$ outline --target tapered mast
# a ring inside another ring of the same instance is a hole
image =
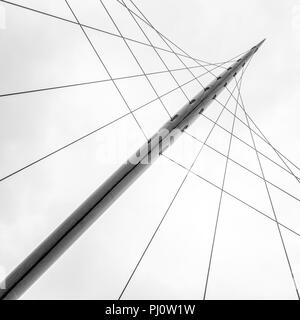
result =
[[[213,81],[187,104],[183,106],[171,120],[165,123],[161,129],[118,169],[89,197],[50,235],[18,266],[7,277],[4,282],[5,289],[0,289],[0,299],[6,300],[17,299],[67,250],[119,197],[142,173],[146,171],[156,158],[176,140],[188,126],[190,126],[209,105],[212,101],[237,74],[249,60],[258,49],[264,41],[264,40],[249,51],[241,58],[230,67],[223,72],[217,79]]]

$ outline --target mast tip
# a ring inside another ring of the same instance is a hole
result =
[[[259,48],[266,40],[266,38],[265,38],[260,42],[258,43],[257,48]]]

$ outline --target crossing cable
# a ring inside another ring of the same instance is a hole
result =
[[[253,133],[263,141],[266,142],[262,136],[252,128],[250,128]],[[237,101],[235,98],[234,96],[234,98],[238,104],[239,107],[242,108],[240,101]],[[247,128],[248,129],[249,129],[247,125],[244,121],[240,120],[240,118],[238,118]],[[226,89],[229,93],[228,88],[226,88]]]
[[[201,66],[204,67],[197,60],[192,57],[181,48],[179,47],[175,44],[169,39],[159,32],[151,23],[145,16],[142,11],[138,8],[136,4],[131,0],[130,1],[133,5],[143,17],[144,18],[142,18],[133,11],[127,7],[127,6],[120,2],[120,0],[115,0],[118,2],[122,5],[126,7],[130,12],[136,16],[145,23],[149,25],[153,30],[155,30],[162,40],[167,44],[168,44],[165,40],[169,41],[171,43],[177,47],[177,48],[183,52],[191,59],[201,67]],[[206,70],[214,76],[216,77],[213,73],[209,71],[205,68]],[[236,58],[240,56],[245,53],[239,54]],[[177,53],[173,51],[174,54],[177,55]],[[227,87],[227,91],[229,91],[229,90]],[[236,100],[235,96],[234,99]],[[124,0],[121,1],[124,2]],[[233,57],[232,61],[234,59]]]
[[[247,125],[240,117],[236,116],[236,119],[240,122],[246,127],[247,127]],[[251,128],[252,132],[261,139],[263,139],[256,131]],[[222,105],[222,101],[221,103],[216,97],[215,101],[220,105]],[[233,112],[229,109],[226,110],[233,115]],[[230,92],[229,90],[226,91]]]
[[[147,18],[143,13],[135,4],[132,0],[129,1],[136,7],[136,8],[140,13],[146,21],[145,21],[142,19],[143,22],[148,24],[151,28],[153,28],[160,37],[164,43],[168,46],[181,62],[186,66],[184,63],[168,43],[158,30],[156,30]],[[134,17],[134,12],[130,10],[123,0],[121,0],[123,4],[131,14],[134,19],[137,23],[140,28],[142,29]],[[195,77],[194,73],[189,70],[193,77],[195,78]],[[246,126],[246,125],[242,120],[237,117],[239,120],[240,121]],[[219,103],[219,104],[221,103],[217,100],[219,99],[214,99]],[[228,109],[226,110],[231,113],[233,113]],[[199,82],[202,87],[204,86],[198,81],[196,82]],[[201,63],[200,65],[199,63],[199,67],[202,67]],[[226,90],[230,92],[228,88]],[[192,59],[196,62],[193,58],[190,59]],[[121,2],[117,0],[119,3]],[[241,56],[243,54],[242,52]],[[240,56],[239,54],[238,58]],[[234,59],[233,57],[232,61]],[[143,32],[145,35],[144,31]],[[256,131],[255,133],[257,134]]]
[[[221,211],[222,199],[223,201],[224,188],[226,179],[229,160],[231,150],[233,134],[235,126],[236,117],[238,106],[238,104],[236,103],[234,115],[232,123],[231,133],[227,152],[226,156],[226,160],[222,183],[221,190],[218,207],[216,220],[213,234],[213,238],[211,248],[209,259],[208,269],[206,279],[203,297],[203,300],[207,299],[206,298],[209,280],[212,263],[214,250],[216,239],[219,222],[220,215]],[[238,91],[238,98],[236,99],[239,99],[240,93],[239,86],[241,86],[243,74],[244,74],[244,70],[243,70],[240,84],[237,83],[236,78],[235,80],[237,85]]]
[[[109,76],[116,89],[127,107],[132,116],[136,123],[139,128],[147,141],[149,139],[135,116],[130,107],[127,101],[114,80],[112,80],[113,78],[107,67],[102,59],[99,54],[89,37],[82,25],[80,23],[78,19],[73,10],[69,4],[67,0],[65,0],[65,2],[69,8],[75,19],[80,27],[86,38],[100,62]]]
[[[250,130],[258,137],[264,142],[270,146],[277,154],[278,156],[290,172],[291,174],[295,176],[295,177],[300,183],[300,178],[296,176],[286,163],[281,157],[282,157],[295,167],[296,169],[300,171],[300,170],[299,166],[298,166],[284,155],[271,144],[271,143],[266,137],[261,130],[250,116],[248,112],[247,114],[248,118],[256,128],[260,134],[259,134],[252,128],[247,128]],[[238,100],[238,104],[242,111],[245,112],[246,112],[243,105]],[[241,95],[241,102],[243,102],[243,99]],[[240,120],[241,122],[247,126],[244,122]],[[228,92],[228,87],[227,90]]]
[[[0,98],[31,93],[41,92],[67,88],[79,86],[83,86],[93,84],[110,82],[113,80],[115,81],[129,79],[141,77],[145,77],[143,73],[139,74],[135,74],[127,76],[115,77],[111,79],[110,78],[106,79],[97,80],[77,83],[55,86],[34,89],[22,91],[13,92],[2,94],[0,94]],[[146,73],[147,76],[161,74],[167,73],[170,71],[166,70],[161,70],[163,71],[158,71],[150,72]],[[170,70],[171,72],[176,71],[186,70],[186,68],[176,68]],[[202,68],[203,67],[199,65],[197,66],[188,67],[194,69],[198,68]],[[202,76],[208,73],[208,71],[207,71],[199,76]],[[213,68],[214,69],[220,68],[218,66]]]
[[[63,146],[58,148],[51,152],[26,165],[12,172],[1,178],[0,177],[0,182],[2,182],[27,169],[31,167],[65,149],[66,149],[71,146],[78,142],[83,140],[101,130],[130,115],[132,114],[129,112],[121,116],[91,131]],[[154,102],[158,100],[158,98],[155,98],[151,100],[133,110],[132,112],[135,112],[144,108],[148,106]],[[178,87],[172,89],[161,95],[160,96],[161,98],[166,96],[179,89]],[[184,86],[194,81],[194,79],[191,79],[180,86]],[[201,77],[207,73],[207,72],[204,73],[200,75],[198,76]]]
[[[257,133],[253,128],[249,128],[250,131],[252,132],[264,142],[266,143],[272,148],[279,158],[283,163],[286,166],[287,170],[286,169],[284,170],[294,176],[298,183],[300,183],[300,178],[295,175],[295,174],[284,160],[284,159],[294,166],[294,167],[300,171],[300,168],[294,163],[285,156],[270,143],[270,142],[259,128],[253,120],[249,115],[247,112],[248,117],[253,124],[256,128],[260,134]],[[243,110],[241,111],[246,112],[244,109],[243,105],[238,101],[237,100],[238,106]],[[248,127],[244,122],[239,119],[242,123]],[[227,91],[229,91],[228,87],[227,89],[226,87]],[[241,102],[243,98],[241,96]],[[230,110],[227,111],[231,112]],[[283,167],[280,168],[284,169]],[[236,101],[235,97],[234,98]]]
[[[143,13],[132,0],[129,0],[142,16],[144,18],[142,18],[138,15],[137,15],[131,10],[128,7],[125,3],[124,0],[120,0],[122,1],[122,3],[118,0],[116,1],[118,2],[124,6],[130,13],[133,18],[136,22],[137,23],[136,19],[134,18],[134,14],[139,18],[145,23],[149,25],[159,36],[161,39],[169,48],[173,53],[181,62],[185,66],[186,66],[184,62],[182,60],[176,53],[166,40],[166,37],[165,37],[156,29],[155,28]],[[197,61],[191,57],[190,58],[195,62],[201,67],[201,66],[205,69],[211,74],[216,77],[213,73],[203,66]],[[195,80],[196,78],[194,74],[191,70],[188,70],[193,77]],[[197,81],[201,86],[203,89],[204,87],[201,82],[197,80]],[[138,27],[142,29],[140,25],[138,23]],[[178,48],[182,51],[184,52],[181,48],[177,47]],[[226,88],[228,92],[230,92],[228,88]],[[237,56],[238,57],[244,53],[241,54]],[[188,55],[186,52],[184,53]],[[228,110],[228,111],[232,113],[232,112]]]
[[[136,16],[145,23],[147,24],[156,31],[161,38],[163,40],[167,39],[169,41],[172,43],[172,42],[159,32],[150,22],[145,16],[143,13],[132,0],[129,1],[133,4],[133,5],[139,12],[143,17],[144,18],[142,18],[126,6],[126,7],[130,12]],[[177,46],[176,47],[187,55],[195,62],[201,67],[202,65],[194,59],[187,53],[182,49]],[[254,130],[253,132],[261,138]],[[118,2],[123,5],[119,0],[115,0]],[[239,119],[245,125],[246,125],[243,121]],[[210,73],[215,76],[211,71]],[[173,51],[173,52],[175,55],[177,54]],[[217,99],[215,100],[220,103]],[[228,111],[232,113],[229,109]],[[229,91],[228,87],[227,90],[228,91]],[[239,57],[240,55],[236,56]],[[166,40],[165,43],[167,43]],[[175,45],[174,42],[173,44]],[[123,3],[123,0],[122,1]],[[235,100],[235,97],[234,98]]]
[[[129,9],[125,3],[124,0],[122,0],[122,2],[128,11],[132,18],[136,23],[142,32],[148,40],[152,47],[166,67],[167,68],[168,68],[166,64],[158,52],[154,47],[153,45],[146,34],[143,29],[138,22],[135,17]],[[181,56],[176,55],[172,47],[168,44],[166,40],[158,34],[159,36],[162,40],[169,48],[176,57],[177,57],[181,64],[183,64],[191,74],[195,79],[195,76],[190,69],[187,68],[187,66],[180,57]],[[177,80],[171,72],[170,73],[170,74],[176,82],[178,84],[179,84]],[[205,88],[199,80],[198,78],[197,81],[199,84],[203,89]],[[145,20],[150,23],[148,19],[146,18],[144,14],[141,13]],[[187,99],[188,101],[189,99],[184,91],[182,91],[182,92]]]
[[[135,12],[128,8],[128,10],[140,20],[149,26],[155,31],[162,37],[173,45],[178,49],[184,53],[185,54],[179,54],[180,56],[185,57],[191,59],[195,62],[197,61],[203,63],[208,63],[205,61],[200,59],[196,59],[192,57],[188,54],[181,48],[177,45],[171,40],[155,28],[145,16],[142,12],[132,0],[129,1],[133,4],[133,5],[144,18],[144,19]],[[238,55],[234,58],[233,59],[237,58],[242,55],[246,53],[248,51],[246,51],[243,53]],[[210,63],[210,65],[214,65],[223,64],[223,62],[219,63]],[[125,5],[119,0],[115,0],[118,2],[123,6]],[[177,51],[175,54],[178,55]]]
[[[131,14],[133,17],[133,13],[134,14],[156,31],[160,37],[168,46],[172,51],[178,57],[180,61],[182,61],[169,45],[166,41],[164,36],[156,29],[153,26],[150,22],[145,16],[134,3],[132,0],[130,0],[131,2],[136,8],[144,18],[147,21],[145,21],[128,8],[124,2],[124,0],[121,1],[124,3],[122,3],[118,0],[116,1],[118,2],[127,8],[127,9]],[[262,139],[262,137],[256,132],[251,129],[258,137]],[[240,121],[246,126],[247,126],[241,119],[237,117],[239,121]],[[211,71],[205,68],[207,71],[213,75],[214,75]],[[192,70],[189,70],[195,79],[197,79],[191,71]],[[295,176],[295,177],[300,183],[300,178],[299,178]],[[195,59],[190,56],[188,56],[192,59],[196,62],[197,62]],[[232,114],[232,112],[228,109],[226,110]],[[198,63],[199,65],[199,67],[203,67],[202,65]],[[216,101],[220,104],[221,104],[218,100],[217,98]],[[230,93],[229,89],[227,88],[226,88],[229,93]],[[198,81],[202,87],[204,86]],[[239,101],[237,101],[239,105],[240,105]],[[141,28],[139,24],[138,24],[140,28]],[[270,160],[268,157],[266,158]],[[183,49],[178,48],[181,50]],[[270,161],[274,162],[273,160]],[[137,20],[135,19],[134,19],[135,21]],[[277,163],[276,163],[277,165],[279,164]],[[241,55],[237,56],[238,57]],[[235,97],[234,98],[236,101]],[[294,175],[292,172],[291,173]]]
[[[61,147],[51,152],[32,162],[7,175],[1,178],[0,177],[0,182],[1,182],[9,178],[38,163],[59,152],[88,137],[114,123],[132,114],[129,112],[121,116],[87,133],[80,137]],[[155,98],[151,100],[133,110],[133,112],[135,112],[144,108],[148,106],[152,103],[158,100],[158,98]],[[161,97],[160,98],[164,97],[179,89],[180,88],[176,87],[159,96]],[[181,86],[184,86],[194,81],[194,79],[192,79],[182,84]],[[207,73],[207,72],[202,73],[204,74],[199,75],[199,77],[201,77]]]
[[[244,113],[247,113],[248,118],[254,125],[259,131],[261,135],[259,135],[250,127],[246,124],[244,123],[248,128],[251,131],[265,143],[269,145],[274,151],[282,162],[286,168],[283,167],[276,162],[267,157],[267,159],[271,161],[285,171],[290,174],[295,178],[298,183],[300,183],[300,178],[297,176],[286,162],[287,161],[291,164],[297,169],[300,170],[297,166],[275,148],[265,136],[252,119],[246,111],[244,107],[243,100],[242,96],[241,99],[242,104],[238,104],[241,109]]]
[[[238,118],[247,128],[264,142],[268,144],[277,154],[286,167],[286,168],[283,167],[278,163],[272,159],[268,157],[263,153],[261,151],[257,150],[260,154],[273,163],[288,173],[295,177],[295,178],[300,184],[300,178],[295,174],[281,157],[282,157],[299,170],[300,170],[296,165],[281,153],[275,148],[273,146],[267,139],[260,130],[255,123],[250,117],[248,113],[247,112],[248,117],[255,127],[259,130],[260,134],[259,134],[254,130],[250,127],[250,129],[247,124]],[[244,113],[245,112],[246,112],[242,104],[238,101],[237,100],[238,105]],[[254,149],[251,145],[247,145],[253,149]],[[217,99],[216,100],[217,102],[221,104]],[[226,110],[231,113],[233,113],[229,110]],[[228,88],[227,87],[228,92],[230,92]],[[241,101],[243,101],[242,98],[241,96]]]
[[[300,178],[297,177],[289,166],[286,162],[285,159],[297,169],[300,170],[300,168],[287,158],[278,151],[271,143],[262,132],[255,123],[246,111],[244,107],[243,108],[244,103],[242,98],[242,105],[240,106],[242,110],[246,113],[247,113],[248,119],[250,119],[250,120],[259,131],[260,133],[263,137],[263,141],[267,143],[274,151],[292,175],[296,178],[297,182],[299,182],[300,184]]]
[[[205,115],[206,114],[200,114],[204,117],[211,122],[214,123],[229,134],[234,137],[240,141],[248,147],[253,149],[255,151],[254,147],[250,145],[240,138],[234,134],[229,132],[229,131],[222,126],[221,126],[213,120]],[[266,180],[267,182],[276,188],[285,193],[289,196],[293,198],[298,201],[300,201],[300,199],[287,191],[281,188],[277,185],[273,183],[270,181]],[[245,166],[244,166],[235,160],[231,158],[229,158],[229,160],[261,179],[262,179],[262,177]],[[271,159],[263,153],[257,150],[259,154],[260,154],[270,161],[271,161],[282,169],[286,171],[288,171],[276,162]],[[189,136],[200,143],[203,144],[204,142],[187,131],[185,131],[184,134]],[[228,109],[226,105],[215,98],[215,99],[225,110],[229,112],[234,116],[234,113],[229,109]],[[224,154],[206,143],[207,146],[214,151],[225,157],[227,156]],[[235,119],[240,121],[242,123],[249,129],[250,129],[246,123],[239,118],[240,117],[235,116]],[[236,102],[239,105],[237,106],[241,108],[244,106],[238,101],[240,100],[236,99],[233,95],[233,98]],[[243,103],[243,99],[241,95],[240,94],[239,98]],[[232,92],[229,88],[228,91],[229,93],[233,93]],[[300,179],[299,178],[292,173],[295,177],[296,179]],[[246,112],[245,108],[241,109],[245,112]],[[256,132],[252,130],[252,131],[255,135]],[[250,64],[251,60],[250,60],[248,65]]]
[[[169,72],[169,73],[178,86],[179,84],[179,83],[176,78],[170,70],[166,63],[157,50],[153,45],[153,44],[143,29],[138,22],[135,17],[128,8],[123,0],[122,1],[131,17],[149,43],[154,50],[156,54]],[[182,88],[181,92],[188,101],[190,100]],[[188,70],[188,68],[184,63],[184,67]],[[199,81],[199,79],[196,80]]]
[[[6,4],[20,8],[36,13],[53,18],[75,25],[78,25],[79,23],[75,21],[52,14],[39,10],[26,6],[4,0],[0,0],[0,2],[2,2]],[[92,30],[99,32],[104,33],[111,36],[121,38],[120,35],[101,29],[89,25],[83,24],[81,24],[83,27]],[[125,37],[126,40],[140,44],[149,47],[150,45],[146,43],[131,38]],[[195,58],[195,60],[198,60],[204,63],[208,66],[214,65],[215,66],[219,64],[223,64],[223,62],[217,63],[211,63],[198,59]],[[168,50],[164,48],[158,47],[156,47],[157,49],[168,52],[173,53]],[[178,53],[178,54],[187,58],[191,59],[193,58],[183,55],[185,54]]]
[[[285,168],[269,157],[259,150],[256,151],[265,158],[267,159],[283,170],[289,173],[290,175],[290,172]],[[254,147],[249,144],[239,137],[237,135],[233,134],[233,137],[240,141],[241,142],[245,145],[254,150],[255,150]],[[218,124],[217,125],[217,126],[229,134],[231,132],[222,126]],[[213,123],[214,121],[204,114],[201,115],[208,120]]]
[[[164,42],[172,51],[184,65],[185,65],[180,57],[179,57],[165,40],[165,38],[161,33],[157,31],[154,27],[145,16],[132,0],[130,0],[130,1],[139,12],[146,21],[147,24],[157,32],[160,37]],[[204,88],[202,84],[198,81],[198,82],[202,88]],[[194,78],[195,77],[194,75],[190,70],[190,72]],[[198,60],[197,63],[197,64],[202,65]],[[129,10],[125,4],[123,4],[128,10]],[[175,46],[179,49],[183,52],[178,46]],[[205,69],[207,69],[204,66],[202,67]],[[116,0],[120,3],[122,3],[118,0]],[[170,40],[166,38],[169,42]],[[123,0],[121,1],[124,2]],[[171,43],[173,44],[172,41]],[[214,75],[213,72],[212,74]]]
[[[256,151],[256,154],[258,162],[264,182],[267,193],[272,210],[275,219],[277,223],[276,224],[280,238],[284,252],[287,261],[291,276],[296,292],[299,301],[300,297],[293,270],[288,253],[282,233],[278,222],[277,215],[275,209],[269,189],[268,185],[266,181],[264,172],[260,157],[257,151],[256,145],[251,129],[250,133],[253,145]],[[248,117],[245,111],[245,115],[248,126],[250,128],[250,125]],[[245,107],[243,104],[243,108],[245,109]],[[238,89],[240,93],[240,89],[238,88]]]
[[[172,117],[161,98],[160,98],[158,93],[149,78],[146,74],[145,71],[139,61],[137,57],[127,42],[117,24],[105,5],[104,4],[102,0],[99,0],[110,19],[118,31],[124,42],[127,48],[133,57],[139,67],[147,80],[150,86],[159,100],[164,109],[168,115],[171,120]],[[179,83],[176,84],[179,85]],[[181,90],[183,90],[182,87]]]
[[[285,168],[277,162],[269,157],[265,154],[259,150],[258,149],[259,154],[260,154],[267,159],[283,170],[290,174],[292,174],[297,180],[299,179],[300,181],[300,178],[296,176],[293,172],[288,169]],[[234,137],[247,146],[255,151],[253,146],[250,145],[242,139],[236,135],[233,135]],[[221,129],[230,134],[230,133],[227,129],[222,126],[218,124],[217,124]],[[248,128],[248,125],[238,117],[235,118],[238,120]],[[252,132],[253,133],[261,139],[263,139],[263,138],[259,136],[252,128],[250,128]],[[203,114],[203,118],[204,116],[208,121],[212,121],[210,118]],[[220,100],[214,99],[222,106],[224,106],[224,104],[219,101]],[[226,107],[226,111],[227,111],[233,115],[232,111],[227,108]],[[230,92],[230,90],[227,91]]]
[[[193,162],[189,168],[187,172],[179,186],[177,190],[168,207],[159,223],[147,244],[140,257],[138,261],[130,275],[118,299],[121,300],[132,279],[141,263],[149,248],[153,241],[161,226],[165,220],[168,214],[170,209],[172,206],[189,175],[200,155],[203,149],[204,145],[202,145]],[[207,141],[211,135],[215,127],[215,125],[213,125],[206,138],[205,142],[208,142]],[[219,115],[216,121],[217,122],[221,116],[224,110],[224,107],[219,114]],[[226,102],[226,106],[227,105],[231,98],[231,94]],[[233,91],[234,92],[237,86],[238,85],[236,85]],[[239,83],[241,79],[242,78],[240,78]]]
[[[260,139],[265,143],[270,145],[274,151],[283,157],[289,162],[293,165],[299,170],[300,170],[296,165],[295,165],[288,159],[283,155],[276,149],[272,146],[272,145],[263,134],[260,129],[259,129],[255,123],[248,114],[248,116],[250,120],[258,130],[258,132],[252,128],[249,129]],[[243,106],[242,106],[240,102],[238,102],[238,104],[242,111],[244,112]],[[240,120],[246,127],[248,125],[244,122]],[[289,173],[293,174],[292,172]],[[284,160],[282,159],[281,159],[282,161]],[[286,163],[285,165],[287,166]],[[259,135],[258,133],[259,131]],[[227,90],[228,92],[228,89]],[[242,100],[242,97],[241,98]]]
[[[237,196],[230,192],[225,189],[222,191],[229,196],[236,200],[245,206],[251,209],[255,212],[259,214],[270,221],[277,223],[275,219],[271,217],[267,214],[250,204],[246,202]],[[222,190],[220,186],[217,185],[211,181],[205,178],[196,172],[192,170],[191,169],[190,174],[191,174],[205,182],[219,190]],[[187,171],[189,170],[187,167],[181,164],[175,160],[164,154],[162,154],[163,157],[174,163],[183,169]],[[300,238],[300,234],[296,231],[282,223],[278,221],[279,225],[284,228],[291,233],[292,233]]]
[[[31,167],[65,149],[66,149],[76,143],[81,141],[94,134],[122,119],[132,114],[129,112],[91,131],[63,146],[45,155],[22,167],[0,178],[0,183],[15,175]],[[152,103],[158,100],[158,97],[151,100],[133,110],[132,112],[135,112],[144,108],[148,106]],[[286,171],[286,169],[282,167],[267,156],[262,153],[263,152],[257,151],[264,157],[278,166],[282,169]],[[159,96],[162,98],[175,91],[178,90],[178,87],[174,88]],[[254,148],[236,135],[232,135],[242,143],[254,150]],[[209,121],[214,124],[216,122],[210,118],[203,113],[200,116],[204,117]],[[184,133],[192,137],[198,141],[198,142],[203,143],[200,139],[196,137],[185,131]],[[226,132],[230,134],[230,132],[225,128],[216,123],[217,126]],[[194,81],[194,79],[191,79],[180,86],[184,86]],[[224,104],[220,104],[227,110],[228,110]],[[204,75],[208,72],[206,72],[198,76],[199,77]],[[295,198],[292,194],[291,196]]]
[[[20,168],[1,178],[0,182],[4,181],[9,178],[40,162],[57,153],[90,136],[94,134],[122,119],[131,114],[129,112],[105,124],[82,136],[59,148],[24,166]],[[155,98],[140,106],[133,110],[133,113],[149,105],[157,100],[159,100]],[[267,182],[297,200],[299,200],[298,198],[291,194],[269,181]],[[234,160],[230,159],[232,161],[260,178],[260,176],[250,170]],[[185,131],[184,134],[188,135],[202,144],[203,142],[198,138]],[[175,88],[168,91],[159,97],[164,97],[173,92],[179,88]],[[237,136],[233,136],[249,147],[254,148],[249,145]],[[216,122],[203,114],[200,115],[203,116],[212,123]],[[225,128],[216,123],[217,126],[229,133]],[[262,153],[259,154],[263,155],[267,160],[273,161]],[[209,147],[222,155],[219,151],[206,144]],[[188,81],[181,86],[183,86],[193,81],[193,79]],[[225,105],[222,103],[221,105],[228,111]],[[274,164],[278,164],[275,161]]]
[[[123,4],[128,11],[132,18],[135,22],[141,31],[152,47],[158,56],[161,61],[169,72],[172,77],[175,81],[179,87],[179,83],[170,71],[167,65],[158,52],[154,47],[150,40],[133,15],[126,5],[124,1],[122,0]],[[136,56],[127,42],[124,38],[120,29],[105,5],[104,4],[102,0],[99,0],[101,3],[104,9],[113,23],[116,28],[123,39],[128,49],[142,71],[145,75],[145,73],[143,69]],[[187,69],[192,75],[195,80],[200,84],[203,89],[204,87],[201,83],[198,78],[196,78],[194,74],[188,69],[186,65],[179,56],[177,56],[178,58]],[[146,76],[148,82],[154,91],[157,97],[159,97],[159,96],[153,85],[149,78]],[[172,118],[170,114],[162,100],[160,98],[160,101],[163,107],[169,116],[171,118]],[[165,39],[160,36],[164,42],[165,42],[175,55],[176,55],[172,48],[169,45],[165,40]],[[188,101],[189,101],[189,99],[186,94],[183,90],[182,86],[181,91]],[[210,70],[205,69],[208,71]]]
[[[257,152],[265,158],[270,161],[277,166],[288,173],[291,173],[295,178],[300,180],[294,173],[289,171],[278,163],[260,151],[258,149]],[[287,191],[281,188],[273,183],[269,181],[266,181],[271,184],[275,187],[288,195],[298,201],[299,201],[299,198],[298,198]],[[234,134],[232,134],[233,137],[239,140],[239,141],[255,151],[254,147],[250,145],[238,136]],[[236,161],[232,159],[229,159],[250,172],[260,178],[262,178],[261,176],[249,169],[249,168],[245,167]],[[215,99],[221,106],[225,108],[225,110],[234,115],[234,113],[224,105],[225,104],[219,101],[220,100]],[[191,134],[186,131],[185,130],[185,134],[190,136],[194,139],[201,143],[203,143],[200,139]],[[229,134],[231,134],[230,131],[225,128],[217,123],[216,124],[217,126]],[[202,116],[214,124],[214,120],[204,114],[202,114]],[[240,118],[236,116],[235,118],[245,125],[248,129],[249,128],[247,124],[240,119]],[[222,153],[212,147],[208,145],[210,148],[224,156]],[[240,103],[239,102],[235,97],[233,97],[236,101],[237,102],[239,107],[240,107]],[[242,96],[240,96],[241,102],[242,100]],[[228,88],[228,92],[231,93],[231,92]],[[255,131],[252,130],[252,131],[255,135]]]
[[[189,136],[199,143],[204,144],[210,149],[221,156],[226,158],[226,155],[215,148],[209,144],[204,142],[193,135],[186,132],[184,133]],[[261,176],[257,173],[253,171],[239,162],[230,157],[227,159],[233,163],[252,174],[260,179],[264,180],[263,179],[262,176]],[[292,198],[299,202],[300,202],[300,198],[299,198],[287,191],[283,189],[274,183],[269,180],[266,179],[266,183],[267,182],[271,185],[287,195]]]
[[[77,21],[77,24],[79,24],[82,30],[87,37],[96,54],[97,54],[97,56],[100,60],[104,66],[107,72],[109,73],[107,69],[103,63],[103,62],[100,57],[90,40],[87,35],[83,28],[83,25],[79,23],[79,22],[76,16],[74,16]],[[73,11],[67,2],[66,2],[68,5],[73,15],[74,15],[74,12]],[[119,90],[118,90],[120,93],[125,103],[127,104],[124,98]],[[135,117],[133,116],[135,119],[138,125],[139,125]],[[144,133],[141,127],[139,126],[143,133]],[[129,106],[127,105],[129,109],[130,110]],[[195,78],[198,79],[198,78],[199,77]],[[112,81],[112,76],[111,79]],[[32,90],[31,92],[33,92]],[[144,135],[145,137],[145,134]]]
[[[136,7],[136,8],[144,18],[146,20],[144,20],[138,15],[137,15],[131,10],[123,3],[122,4],[119,0],[115,0],[118,2],[122,5],[126,7],[130,12],[139,18],[146,23],[158,33],[162,39],[163,40],[164,40],[163,38],[164,36],[156,29],[153,26],[141,11],[135,4],[132,0],[129,1]],[[278,165],[283,169],[284,169],[283,167],[278,164],[278,163],[266,156],[267,155],[261,154],[269,160],[273,162],[277,165]],[[191,57],[190,58],[192,59],[201,66],[201,64]],[[244,141],[239,138],[235,136],[233,137],[237,138],[244,143]],[[214,74],[205,68],[208,72],[215,76]],[[244,125],[246,125],[243,121],[239,119]],[[210,119],[204,115],[202,116],[206,117],[209,121]],[[227,91],[230,92],[228,88],[227,87]],[[227,109],[230,113],[232,113],[231,111]],[[229,133],[231,133],[227,131],[229,130],[225,130]],[[177,54],[173,52],[175,55]],[[186,52],[184,53],[188,55]],[[218,100],[216,101],[220,103]],[[183,49],[178,48],[181,50]],[[168,41],[170,41],[169,38]],[[257,134],[256,131],[255,134]],[[123,0],[121,1],[124,2]],[[234,99],[236,100],[235,97]],[[247,145],[249,146],[248,143]]]
[[[149,26],[159,35],[162,40],[166,40],[173,45],[178,49],[184,53],[185,57],[187,56],[191,59],[196,63],[201,66],[205,69],[208,70],[204,64],[203,66],[201,62],[205,62],[199,59],[195,59],[192,57],[185,51],[164,35],[153,26],[149,20],[150,19],[147,19],[143,13],[132,0],[129,1],[132,3],[132,4],[144,18],[145,19],[142,18],[133,11],[132,10],[128,8],[132,13],[133,14],[142,21]],[[248,50],[238,55],[231,60],[233,60],[248,52]],[[218,77],[214,74],[215,73],[210,72],[212,76],[213,76],[216,78]],[[119,0],[115,0],[118,2],[122,5],[124,6],[124,4]],[[178,53],[174,52],[173,48],[172,51],[177,57],[178,55]],[[168,43],[169,49],[170,47]]]
[[[239,119],[247,128],[264,142],[270,146],[274,151],[286,167],[288,169],[286,169],[281,166],[276,162],[267,157],[266,158],[276,164],[282,169],[294,176],[298,183],[300,183],[300,178],[295,175],[295,174],[284,160],[284,159],[294,166],[296,169],[300,170],[300,168],[291,161],[278,150],[273,146],[263,133],[250,116],[246,111],[244,105],[243,101],[243,97],[241,95],[240,100],[241,98],[241,103],[234,98],[237,101],[238,105],[243,112],[247,114],[248,118],[253,124],[256,128],[260,134],[259,134],[245,123],[241,120]],[[230,92],[228,88],[226,88],[228,92]],[[263,156],[265,155],[261,153]],[[231,112],[230,110],[227,111]]]
[[[35,90],[33,90],[31,91],[15,93],[16,94],[20,94],[24,93],[35,92]],[[122,77],[120,78],[115,78],[114,80],[122,79],[123,78],[128,78],[126,77]],[[44,88],[46,89],[36,89],[39,90],[47,90],[48,88]],[[108,80],[103,80],[104,81],[111,81],[111,79],[106,79]],[[121,118],[122,119],[123,117],[123,116],[117,119],[114,120],[117,120]],[[191,67],[189,68],[194,68],[199,66],[194,66],[196,67]],[[207,117],[207,119],[211,121],[212,120]],[[215,100],[219,103],[220,103],[217,99]],[[272,160],[267,157],[266,158],[268,159],[272,161]],[[163,72],[169,72],[167,71],[160,71]],[[258,134],[255,131],[253,132],[256,134]],[[138,76],[144,76],[142,75],[136,75]],[[7,94],[9,95],[13,95],[14,93],[12,94]],[[113,124],[116,121],[112,121]],[[51,89],[53,88],[49,88],[49,91]],[[231,111],[227,109],[230,113]],[[102,127],[98,129],[99,131]],[[202,67],[200,64],[199,67]],[[139,109],[139,108],[135,110],[135,111]],[[241,139],[239,140],[243,142]],[[135,75],[131,76],[134,77]],[[128,114],[123,115],[125,116]],[[1,182],[2,180],[2,179],[0,180]],[[245,124],[244,121],[243,123]],[[108,125],[110,124],[109,122]],[[298,179],[297,176],[296,178]],[[191,59],[193,59],[192,57]],[[101,81],[102,83],[102,79]],[[77,85],[76,83],[75,85]],[[58,88],[57,86],[56,88]]]

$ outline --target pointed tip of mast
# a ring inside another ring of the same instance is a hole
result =
[[[259,48],[266,40],[266,38],[265,38],[260,42],[258,43],[257,47]]]
[[[255,51],[256,52],[262,45],[266,40],[266,38],[265,38],[261,41],[254,47]]]

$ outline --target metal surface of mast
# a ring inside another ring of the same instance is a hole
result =
[[[188,103],[182,107],[172,119],[165,123],[163,127],[130,158],[117,170],[51,234],[18,266],[7,277],[4,282],[6,287],[5,289],[0,289],[0,300],[6,300],[17,299],[50,267],[111,205],[131,185],[172,142],[189,126],[194,122],[197,118],[208,106],[212,101],[237,74],[245,65],[262,44],[264,40],[249,51],[198,94]]]

